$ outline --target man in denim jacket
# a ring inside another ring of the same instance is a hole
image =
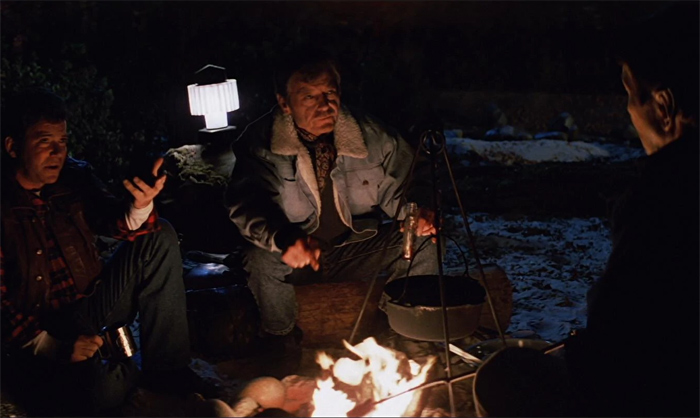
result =
[[[225,199],[231,219],[251,244],[246,253],[244,268],[249,272],[248,282],[261,311],[262,330],[271,348],[280,341],[280,351],[299,342],[299,332],[295,327],[297,308],[293,284],[303,281],[334,281],[370,279],[377,267],[390,268],[396,278],[406,274],[408,262],[401,257],[401,234],[397,228],[390,236],[390,224],[381,220],[394,216],[400,203],[403,184],[409,174],[414,151],[396,132],[375,119],[341,105],[340,76],[332,60],[321,52],[307,50],[291,56],[276,72],[277,106],[247,127],[233,147],[236,160]],[[417,252],[410,270],[410,275],[437,274],[436,247],[428,237],[435,232],[432,211],[420,209],[416,244]],[[431,197],[429,193],[407,195],[408,201]],[[389,247],[385,257],[381,258],[382,247],[389,240]]]

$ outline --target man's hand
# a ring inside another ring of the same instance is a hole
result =
[[[71,355],[70,362],[73,363],[83,361],[93,357],[95,353],[104,343],[103,339],[99,336],[90,336],[80,335],[73,345],[73,351]]]
[[[434,223],[435,216],[434,212],[430,209],[424,208],[420,208],[418,217],[417,236],[422,236],[435,235],[437,232]],[[434,238],[432,242],[437,242]]]
[[[152,171],[153,176],[156,180],[153,187],[149,186],[148,184],[138,177],[134,177],[133,180],[124,179],[123,183],[125,188],[133,195],[134,199],[133,205],[135,209],[141,209],[147,207],[160,192],[163,189],[166,178],[165,173],[158,177],[158,172],[163,162],[163,158],[158,158],[155,162]]]
[[[321,251],[317,240],[309,236],[309,237],[297,239],[294,244],[289,247],[283,253],[281,258],[284,263],[293,268],[302,268],[309,264],[315,271],[318,271],[320,266],[319,259],[320,259]]]
[[[435,216],[434,212],[430,209],[424,208],[419,208],[418,219],[418,223],[416,229],[416,236],[424,236],[435,235],[437,232],[434,224]],[[404,223],[402,220],[400,230],[402,233],[404,230]],[[434,237],[430,240],[435,244],[438,240]]]

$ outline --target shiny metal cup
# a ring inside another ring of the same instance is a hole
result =
[[[130,329],[129,325],[124,325],[120,326],[108,327],[103,328],[100,334],[103,338],[105,342],[100,351],[101,358],[116,361],[123,360],[133,356],[138,349]]]

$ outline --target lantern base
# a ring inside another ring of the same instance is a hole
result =
[[[206,147],[212,147],[217,149],[221,147],[227,147],[235,141],[239,133],[235,126],[226,126],[228,127],[217,129],[200,129],[198,132],[198,143]]]
[[[232,131],[237,129],[236,126],[226,126],[226,127],[214,129],[209,129],[205,128],[198,131],[201,133],[212,134],[227,131]]]

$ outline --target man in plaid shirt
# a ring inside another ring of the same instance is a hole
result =
[[[163,159],[156,160],[153,169],[154,180],[149,183],[137,177],[122,182],[131,197],[128,202],[118,201],[92,174],[88,164],[67,157],[67,133],[66,112],[63,100],[47,90],[35,89],[22,92],[3,108],[3,115],[2,240],[0,248],[0,301],[2,318],[3,390],[9,391],[33,413],[41,415],[89,415],[119,406],[136,384],[154,390],[182,396],[203,389],[197,375],[188,368],[190,356],[182,266],[176,233],[166,221],[158,217],[152,201],[163,188],[167,177],[157,174]],[[132,361],[103,364],[98,351],[105,341],[98,335],[102,329],[131,323],[138,312],[140,319],[140,342],[143,376]],[[103,263],[94,244],[99,234],[125,241],[107,262]]]

